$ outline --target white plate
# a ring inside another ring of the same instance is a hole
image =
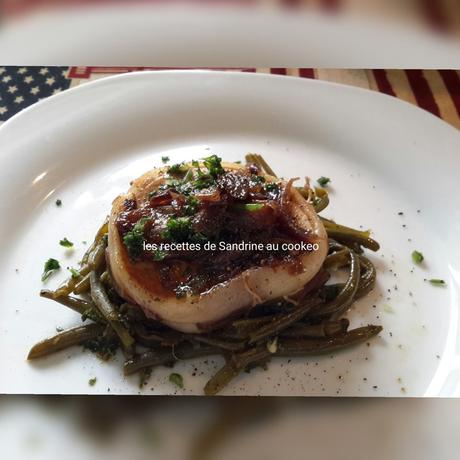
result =
[[[75,348],[31,364],[25,360],[29,347],[39,340],[55,332],[55,326],[66,327],[80,323],[78,315],[57,304],[38,297],[43,262],[51,256],[60,260],[63,266],[74,266],[101,220],[108,213],[112,199],[128,187],[129,181],[160,162],[165,153],[174,161],[200,157],[212,151],[228,159],[242,159],[248,151],[262,153],[281,176],[331,176],[331,204],[324,214],[348,225],[370,227],[383,248],[371,257],[378,267],[378,285],[374,292],[353,308],[349,315],[353,325],[372,323],[383,324],[384,332],[369,343],[329,356],[304,359],[274,359],[268,371],[256,370],[235,379],[223,394],[256,395],[459,396],[458,296],[460,280],[460,208],[456,202],[459,195],[460,135],[456,130],[424,111],[390,97],[355,88],[315,81],[252,74],[184,71],[129,74],[105,79],[53,96],[18,114],[0,128],[0,181],[2,225],[0,279],[0,367],[2,371],[0,391],[7,393],[97,393],[134,394],[139,392],[137,377],[123,378],[120,360],[102,363],[94,356]],[[176,390],[168,381],[169,369],[156,369],[142,393],[163,394],[176,393],[201,394],[204,383],[223,362],[218,358],[182,363],[174,368],[184,376],[185,390]],[[415,248],[425,253],[426,265],[413,267],[411,253]],[[57,243],[64,235],[76,243],[76,250],[69,254]],[[432,287],[424,278],[445,278],[447,288]],[[51,277],[48,287],[56,286],[65,273]],[[90,388],[87,379],[96,376],[97,384]],[[56,198],[62,199],[63,206],[55,207]]]

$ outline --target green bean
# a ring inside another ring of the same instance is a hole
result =
[[[338,251],[342,249],[347,249],[345,248],[347,247],[331,238],[328,238],[328,246],[329,252],[327,253],[331,254]]]
[[[360,277],[360,265],[358,256],[352,251],[350,251],[350,274],[342,290],[334,300],[326,307],[326,311],[332,312],[331,317],[332,320],[338,319],[350,306],[352,304],[359,285]]]
[[[149,350],[145,352],[140,355],[135,356],[131,359],[125,361],[124,366],[124,375],[130,375],[139,371],[145,368],[150,368],[162,365],[169,363],[173,363],[175,359],[171,352],[171,349],[162,349],[158,350]]]
[[[375,267],[370,260],[363,256],[359,255],[360,264],[361,268],[361,276],[355,296],[355,299],[361,298],[369,292],[373,287],[375,283],[376,279],[376,271]]]
[[[106,216],[106,217],[96,233],[94,240],[94,243],[98,243],[100,240],[104,238],[104,237],[108,232],[109,220],[109,216]]]
[[[323,265],[324,268],[335,269],[348,265],[350,261],[349,258],[349,250],[345,247],[327,256]]]
[[[299,356],[321,353],[329,353],[338,349],[357,344],[368,340],[382,331],[383,327],[374,325],[368,325],[368,326],[357,328],[342,334],[325,339],[287,339],[279,340],[276,354],[279,356]]]
[[[55,298],[67,295],[73,292],[76,287],[92,269],[101,267],[105,260],[105,242],[103,239],[104,235],[107,234],[108,228],[108,220],[107,218],[99,229],[97,233],[94,241],[84,255],[80,264],[79,275],[81,276],[68,278],[53,294]],[[101,250],[103,246],[104,251]]]
[[[68,295],[56,297],[54,292],[49,290],[40,290],[40,296],[57,302],[70,308],[78,313],[83,314],[95,304],[93,304],[85,300],[74,297]]]
[[[325,286],[331,275],[327,270],[321,268],[315,276],[301,289],[296,293],[286,298],[291,301],[295,305],[302,305],[305,300],[312,295],[313,291],[319,291]],[[292,305],[290,305],[290,310],[292,310]]]
[[[248,333],[266,324],[279,317],[279,315],[272,315],[268,316],[264,316],[255,318],[247,318],[234,321],[233,322],[230,329],[234,329],[237,335],[241,335],[243,337],[247,337]]]
[[[314,308],[320,305],[322,302],[318,296],[305,300],[305,304],[296,308],[291,312],[277,317],[272,321],[254,332],[250,333],[250,337],[249,344],[252,344],[266,337],[274,335],[280,332],[301,319],[305,316]]]
[[[233,321],[231,325],[227,328],[221,331],[220,334],[226,337],[234,339],[245,339],[249,338],[250,334],[253,333],[262,327],[271,324],[285,316],[285,312],[281,313],[273,314],[269,315],[251,318],[245,318]],[[290,311],[293,311],[292,306]]]
[[[329,202],[329,197],[327,192],[325,189],[317,187],[316,189],[315,187],[315,200],[313,204],[316,213],[318,213],[325,209],[328,206]]]
[[[299,323],[294,325],[290,328],[280,333],[280,337],[292,337],[315,338],[333,337],[346,332],[349,325],[349,319],[343,318],[336,321],[324,321],[319,324],[312,325]]]
[[[302,186],[297,186],[299,187],[295,187],[296,189],[302,196],[304,198],[307,200],[311,199],[310,198],[310,194],[306,188]]]
[[[100,277],[100,281],[107,287],[112,287],[112,281],[109,273],[107,270],[103,272]]]
[[[161,345],[165,346],[169,346],[176,345],[184,340],[184,335],[180,333],[172,330],[151,332],[146,330],[146,328],[141,324],[137,323],[132,326],[133,327],[134,335],[135,339],[142,345],[149,347]]]
[[[92,271],[90,276],[91,290],[91,296],[94,303],[102,315],[110,324],[118,336],[123,346],[124,350],[130,350],[133,346],[135,341],[123,323],[119,318],[119,316],[109,298],[103,286],[97,277],[96,272]]]
[[[72,346],[84,343],[85,341],[93,339],[101,335],[104,330],[104,326],[99,324],[91,324],[80,326],[61,332],[50,338],[44,340],[34,345],[29,352],[27,359],[34,359],[48,355]]]
[[[139,306],[130,304],[125,302],[120,305],[119,310],[121,314],[131,321],[147,323],[149,321],[142,310]]]
[[[188,343],[185,343],[175,347],[162,348],[157,350],[149,350],[126,361],[124,365],[124,375],[131,375],[146,367],[153,367],[173,363],[176,361],[190,359],[205,356],[223,354],[222,350],[214,347],[206,346],[194,346]]]
[[[357,290],[360,278],[360,265],[358,256],[353,251],[349,251],[350,263],[350,272],[347,280],[339,294],[322,308],[317,310],[317,316],[326,317],[331,315],[331,319],[337,319],[339,315],[343,313],[352,303]]]
[[[330,284],[322,287],[319,293],[320,296],[323,300],[326,305],[337,298],[337,297],[343,289],[346,283],[333,283],[335,284]],[[313,311],[311,316],[314,318],[318,317],[317,313],[320,309],[319,307],[317,310]]]
[[[66,306],[79,313],[84,317],[88,318],[95,322],[101,323],[105,323],[104,319],[98,312],[93,302],[92,302],[75,297],[71,296],[65,296],[55,297],[53,291],[45,290],[40,291],[40,296],[53,300],[61,304]]]
[[[258,346],[237,354],[232,355],[227,361],[225,365],[208,381],[204,388],[204,393],[207,395],[214,395],[221,391],[232,380],[236,377],[246,368],[252,364],[263,361],[273,355],[268,350],[266,346]]]
[[[81,262],[81,266],[86,265],[92,252],[93,252],[99,242],[108,232],[108,224],[109,220],[107,216],[106,218],[101,226],[98,230],[95,237],[93,242],[87,250],[83,256]]]
[[[88,262],[90,255],[94,250],[99,240],[97,240],[97,235],[95,239],[85,252],[80,262],[80,267],[82,267],[89,264],[88,263]]]
[[[83,277],[89,273],[90,269],[89,264],[80,268],[79,272],[80,276],[76,277],[72,277],[68,278],[65,282],[54,291],[53,292],[54,298],[61,297],[69,294],[73,292],[78,283],[81,281]]]
[[[231,380],[237,376],[245,369],[252,364],[263,361],[273,356],[301,356],[322,353],[328,353],[332,351],[357,344],[367,340],[376,335],[382,330],[382,326],[367,326],[350,331],[344,334],[325,339],[279,339],[276,351],[271,353],[266,345],[259,345],[243,352],[232,355],[225,364],[207,383],[204,389],[205,395],[215,395],[225,387]]]
[[[88,263],[92,271],[98,272],[102,272],[105,268],[105,257],[106,243],[102,238],[97,245],[95,249],[91,254],[89,258]]]
[[[90,273],[87,273],[76,285],[73,290],[73,293],[77,294],[77,295],[89,292],[90,290]]]
[[[232,351],[236,351],[244,349],[246,344],[245,341],[238,341],[224,340],[221,338],[209,336],[199,335],[194,335],[189,338],[195,342],[201,343],[225,350]]]
[[[334,239],[340,242],[345,244],[356,243],[369,249],[373,251],[377,251],[380,247],[379,243],[371,238],[370,237],[370,231],[361,231],[348,227],[338,224],[330,220],[325,218],[321,218],[327,233],[329,237]]]

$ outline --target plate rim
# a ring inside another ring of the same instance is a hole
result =
[[[226,78],[259,79],[277,81],[284,81],[288,84],[293,83],[305,85],[315,85],[336,88],[342,91],[378,98],[383,98],[380,100],[392,101],[393,105],[399,105],[410,110],[414,110],[420,115],[424,114],[428,118],[442,126],[449,128],[452,133],[460,134],[458,129],[441,118],[422,108],[416,105],[397,97],[368,88],[364,88],[343,83],[333,82],[325,80],[305,78],[288,75],[280,75],[264,73],[258,73],[239,71],[216,70],[210,69],[175,69],[136,71],[112,75],[84,83],[77,86],[71,87],[63,91],[40,100],[30,105],[17,113],[3,123],[0,127],[0,141],[3,132],[9,129],[10,125],[16,123],[24,116],[37,110],[41,109],[48,104],[54,104],[69,96],[78,92],[88,91],[95,87],[108,85],[118,81],[128,81],[143,77],[151,77],[168,75],[177,76],[184,78],[188,75],[201,75],[205,77],[212,75],[221,78]]]

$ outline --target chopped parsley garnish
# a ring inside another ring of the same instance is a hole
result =
[[[209,188],[213,186],[218,176],[225,172],[221,164],[221,159],[215,155],[203,158],[202,165],[207,169],[201,169],[199,161],[193,160],[190,162],[195,169],[191,169],[187,164],[181,163],[175,164],[169,167],[167,171],[171,178],[167,179],[166,183],[159,187],[159,191],[170,190],[174,190],[184,195],[188,196],[195,190],[200,190]]]
[[[266,183],[263,185],[263,189],[267,196],[267,199],[276,199],[278,196],[280,192],[280,185],[276,183],[274,183],[268,182],[270,183]]]
[[[44,270],[41,278],[42,282],[46,281],[52,274],[55,271],[60,269],[60,265],[58,261],[54,258],[50,258],[45,262],[44,266]]]
[[[170,160],[171,159],[167,156],[163,156],[161,157],[162,163],[164,163],[165,164],[169,162]]]
[[[107,360],[114,356],[118,348],[118,342],[112,338],[106,337],[102,335],[95,338],[87,341],[83,343],[84,348],[89,350],[94,353],[95,353],[102,359],[106,361]],[[89,315],[88,318],[92,319]]]
[[[420,264],[424,259],[424,257],[422,253],[416,250],[415,249],[412,253],[412,259],[415,264]]]
[[[189,217],[173,217],[168,220],[166,225],[166,229],[163,234],[163,237],[168,240],[176,242],[184,242],[188,240],[192,232],[191,221]]]
[[[176,176],[177,175],[181,175],[186,173],[189,169],[190,168],[183,163],[178,163],[169,167],[167,171],[169,173],[168,174]]]
[[[144,229],[145,225],[150,219],[147,217],[143,217],[134,225],[133,229],[124,235],[123,241],[127,249],[130,256],[134,258],[139,256],[142,251],[144,239]]]
[[[56,206],[58,206],[58,207],[62,205],[62,201],[61,199],[57,199],[55,202]]]
[[[211,155],[211,156],[203,158],[203,162],[204,166],[208,169],[209,174],[212,178],[216,179],[219,175],[224,173],[224,170],[221,164],[222,159],[216,155]]]
[[[187,197],[186,201],[186,205],[184,209],[185,214],[189,216],[195,214],[197,211],[199,204],[199,200],[195,197],[191,195]]]
[[[330,178],[322,176],[321,177],[317,179],[317,183],[322,187],[324,187],[328,185],[330,181]]]
[[[98,378],[94,377],[88,380],[88,383],[90,386],[94,386],[96,384],[97,380],[97,379]]]
[[[266,183],[264,186],[265,191],[270,192],[277,192],[279,189],[279,185],[275,183]]]
[[[266,182],[266,179],[262,176],[255,175],[251,177],[251,182],[254,184],[262,184]]]
[[[438,286],[445,286],[446,284],[447,283],[443,280],[441,279],[431,279],[427,280],[433,285]]]
[[[70,271],[71,275],[72,278],[75,279],[80,277],[81,275],[79,271],[74,268],[70,267],[72,268],[67,269]]]
[[[95,322],[99,322],[101,318],[100,317],[91,307],[87,309],[82,313],[81,318],[82,322],[84,322],[88,319],[89,319]]]
[[[193,187],[196,189],[200,190],[205,189],[210,187],[214,184],[214,180],[213,177],[208,174],[203,173],[199,172],[198,178],[193,182]]]
[[[73,243],[70,241],[65,237],[59,241],[59,244],[64,247],[69,248],[73,247]]]
[[[169,376],[169,381],[178,387],[182,389],[184,388],[183,378],[181,374],[175,373],[171,373]]]
[[[159,249],[156,249],[153,254],[153,257],[154,261],[162,261],[166,257],[166,253],[163,251]]]

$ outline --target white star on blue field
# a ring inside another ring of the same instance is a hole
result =
[[[21,67],[5,66],[0,68],[0,122],[5,121],[21,110],[40,100],[69,88],[71,80],[67,78],[68,67]]]

